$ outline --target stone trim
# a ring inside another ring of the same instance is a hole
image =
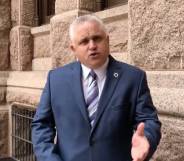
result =
[[[44,25],[37,27],[35,27],[31,28],[31,33],[33,36],[33,37],[47,34],[50,34],[50,26],[51,28],[50,24],[46,24],[48,25]]]
[[[105,22],[114,21],[118,19],[128,18],[128,5],[126,4],[127,5],[123,5],[109,9],[101,11],[94,13],[94,14],[100,18]]]

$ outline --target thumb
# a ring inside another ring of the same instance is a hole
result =
[[[144,129],[145,125],[142,121],[137,127],[136,134],[140,136],[144,136]]]

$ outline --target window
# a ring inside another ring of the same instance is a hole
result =
[[[35,25],[37,26],[49,23],[50,19],[55,13],[55,0],[35,0]]]
[[[95,3],[96,7],[95,5],[95,10],[98,11],[99,11],[110,8],[124,4],[127,4],[128,2],[128,0],[96,0]]]

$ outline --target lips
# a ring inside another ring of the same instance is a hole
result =
[[[93,52],[95,53],[91,53],[90,52],[89,57],[96,57],[100,54],[97,52]]]

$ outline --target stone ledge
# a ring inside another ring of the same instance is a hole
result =
[[[11,72],[9,73],[9,77],[7,81],[7,84],[8,88],[11,87],[19,87],[23,88],[38,89],[42,89],[44,87],[47,76],[48,71],[36,71],[24,72],[14,71],[16,72]]]
[[[0,77],[8,77],[9,76],[9,72],[5,71],[0,71]]]
[[[106,22],[107,21],[115,21],[117,19],[121,19],[126,18],[127,20],[128,16],[128,5],[126,4],[127,5],[123,5],[109,9],[97,12],[94,14]]]
[[[151,87],[168,88],[184,88],[184,71],[146,71],[148,79],[149,84]]]
[[[174,116],[179,117],[184,117],[184,106],[183,108],[184,100],[184,83],[183,85],[184,79],[184,71],[146,71],[148,80],[148,82],[150,89],[152,95],[153,101],[158,110],[161,114]]]
[[[159,111],[161,111],[161,113],[166,113],[168,116],[168,114],[178,116],[182,116],[184,117],[184,99],[184,91],[183,89],[171,88],[160,88],[150,87],[151,92],[153,100],[154,103],[158,110]]]
[[[6,98],[8,103],[11,103],[16,102],[30,105],[37,106],[37,105],[39,102],[42,91],[41,89],[32,89],[26,88],[12,87],[8,87],[7,90],[7,94]]]
[[[117,19],[128,18],[128,4],[124,5],[123,5],[116,7],[115,7],[101,11],[93,13],[89,11],[83,10],[78,10],[78,9],[67,11],[63,13],[59,14],[57,14],[50,20],[55,21],[57,22],[57,19],[59,22],[61,18],[72,17],[77,15],[80,16],[78,15],[90,14],[94,14],[99,17],[105,21],[113,20],[113,21]]]
[[[37,36],[45,34],[49,34],[50,32],[50,24],[46,25],[44,25],[37,27],[35,27],[31,28],[31,33],[33,36]]]
[[[3,112],[7,112],[8,111],[9,113],[9,106],[7,105],[0,105],[0,113]]]
[[[75,10],[70,10],[65,12],[54,15],[51,19],[51,24],[54,20],[54,22],[61,22],[61,19],[65,20],[69,18],[70,20],[70,18],[74,18],[74,17],[82,15],[91,14],[92,12],[84,10],[74,9]]]
[[[37,58],[33,59],[32,64],[32,70],[35,71],[47,71],[51,69],[52,69],[52,58],[48,57],[46,58]]]
[[[8,103],[16,102],[29,104],[32,105],[37,105],[39,101],[42,90],[45,84],[45,83],[47,76],[47,71],[42,72],[38,71],[25,72],[21,72],[15,71],[17,72],[11,72],[9,73],[9,77],[7,81],[7,84],[6,99]]]

